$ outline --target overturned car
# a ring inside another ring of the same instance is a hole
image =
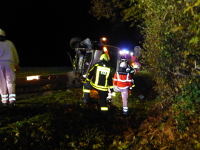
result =
[[[132,73],[136,71],[140,68],[140,63],[138,62],[138,58],[141,54],[140,53],[140,47],[136,46],[133,51],[134,52],[131,52],[127,50],[123,50],[117,47],[113,46],[107,44],[107,40],[104,36],[102,39],[101,37],[99,41],[94,41],[89,38],[87,38],[83,40],[79,37],[75,37],[70,40],[70,47],[75,50],[75,55],[73,59],[70,60],[72,60],[73,72],[73,79],[75,80],[82,81],[86,78],[89,71],[93,65],[99,61],[101,54],[105,53],[109,57],[112,68],[113,76],[115,71],[118,71],[120,62],[123,61],[127,61],[129,65],[127,71],[129,71]]]

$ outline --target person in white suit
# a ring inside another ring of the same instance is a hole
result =
[[[14,44],[9,40],[6,39],[6,35],[4,31],[5,30],[0,29],[0,91],[2,104],[3,106],[10,105],[12,106],[15,105],[16,99],[15,87],[16,77],[16,71],[18,70],[19,66],[19,59],[17,51]]]

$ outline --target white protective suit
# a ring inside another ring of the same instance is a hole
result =
[[[16,101],[15,84],[16,77],[15,74],[15,68],[18,68],[19,63],[19,59],[18,54],[14,45],[11,41],[7,40],[3,41],[0,41],[0,92],[3,105],[4,104],[8,102],[10,103],[10,104],[15,102]]]

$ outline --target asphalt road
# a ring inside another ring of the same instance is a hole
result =
[[[79,82],[73,80],[72,73],[72,72],[67,73],[69,74],[59,75],[41,76],[40,75],[40,79],[28,80],[26,79],[28,78],[17,78],[16,81],[16,89],[17,99],[20,99],[30,97],[37,95],[42,95],[46,92],[58,90],[64,90],[66,89],[80,87],[81,85],[81,83],[77,83]]]

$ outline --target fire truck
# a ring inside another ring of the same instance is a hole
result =
[[[138,61],[139,56],[140,58],[141,52],[141,48],[138,46],[135,47],[133,51],[131,51],[110,45],[107,44],[107,38],[103,37],[98,41],[94,41],[89,38],[87,38],[83,40],[79,37],[75,37],[70,40],[70,46],[74,51],[75,49],[75,55],[73,59],[71,59],[73,68],[73,79],[75,80],[82,81],[86,78],[89,71],[94,64],[98,62],[100,57],[103,53],[107,54],[110,59],[110,62],[113,70],[113,74],[114,76],[114,72],[118,71],[119,65],[121,61],[127,61],[129,65],[127,69],[127,72],[133,73],[137,72],[140,68],[141,64]]]

